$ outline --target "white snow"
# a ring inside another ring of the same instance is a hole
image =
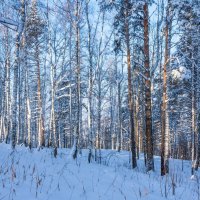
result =
[[[160,158],[155,156],[155,172],[145,173],[144,162],[142,155],[138,163],[138,168],[134,170],[130,169],[129,160],[130,156],[129,152],[123,151],[119,153],[111,150],[102,150],[102,164],[92,163],[88,164],[87,159],[88,150],[83,150],[81,155],[79,155],[77,160],[73,160],[70,155],[70,149],[58,149],[58,158],[53,158],[53,149],[41,149],[39,152],[36,148],[31,151],[27,148],[18,146],[13,153],[9,145],[0,144],[0,199],[5,200],[11,199],[16,200],[85,200],[138,200],[142,199],[155,200],[169,199],[186,200],[197,200],[200,194],[198,182],[199,182],[199,173],[196,174],[196,178],[191,178],[190,171],[191,161],[183,161],[170,159],[170,175],[163,177],[160,176]],[[175,196],[172,195],[172,182],[175,182]],[[165,199],[165,193],[167,197]]]
[[[172,70],[171,74],[173,79],[176,79],[174,80],[179,79],[180,79],[181,75],[179,71],[175,69],[173,70]]]
[[[173,69],[171,73],[173,79],[176,80],[185,80],[183,79],[188,80],[191,78],[191,71],[185,67],[183,66],[181,66],[177,69]]]

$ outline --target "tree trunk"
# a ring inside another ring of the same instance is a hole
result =
[[[80,38],[79,21],[79,0],[76,0],[76,35],[76,97],[77,95],[76,100],[77,111],[76,114],[76,128],[74,138],[73,151],[72,155],[75,160],[77,157],[78,150],[78,146],[80,130],[80,95],[80,88],[81,90],[80,83]]]
[[[128,19],[129,15],[128,10],[128,5],[129,1],[127,0],[125,2],[126,5],[125,10],[125,30],[126,44],[127,58],[127,62],[128,80],[128,101],[129,107],[130,123],[131,141],[132,162],[132,168],[133,168],[137,167],[136,156],[135,141],[134,124],[134,114],[133,105],[134,107],[133,100],[133,96],[132,79],[131,61],[130,48],[130,42],[129,25]]]
[[[88,127],[89,143],[88,150],[89,148],[88,161],[90,164],[93,154],[92,156],[93,140],[92,122],[92,101],[93,83],[93,57],[92,53],[91,38],[91,27],[89,19],[89,12],[88,7],[89,7],[88,3],[90,2],[86,3],[86,15],[87,19],[88,33],[88,44],[89,62],[89,77],[88,98]]]
[[[5,105],[3,109],[5,109],[4,123],[5,125],[5,131],[4,135],[6,142],[7,143],[9,135],[10,129],[10,101],[11,103],[10,94],[10,57],[9,40],[9,33],[7,28],[6,33],[6,62],[5,79],[5,95],[4,97]]]
[[[12,148],[14,149],[16,144],[16,140],[17,124],[17,98],[18,94],[17,96],[18,86],[18,77],[19,61],[19,56],[20,40],[20,35],[21,34],[17,33],[16,46],[16,53],[15,53],[16,55],[14,67],[14,75],[13,92],[13,99],[12,116]]]
[[[146,145],[147,161],[146,165],[147,171],[154,170],[153,151],[153,147],[152,128],[152,122],[151,103],[151,82],[150,71],[149,52],[149,24],[148,20],[149,18],[148,9],[148,5],[149,4],[145,3],[144,8],[144,49],[145,63],[144,61],[145,69],[145,74],[146,78],[145,83],[145,107],[146,127],[146,132],[145,130],[146,136]]]
[[[169,24],[170,22],[168,18],[169,14],[169,8],[170,0],[168,0],[167,10],[166,14],[166,18],[165,37],[165,56],[163,70],[163,93],[162,102],[162,106],[161,125],[162,123],[161,130],[161,176],[165,175],[165,174],[169,173],[169,130],[168,123],[167,102],[168,98],[167,97],[167,68],[169,64],[169,60],[170,56],[169,54],[170,46],[169,28]]]

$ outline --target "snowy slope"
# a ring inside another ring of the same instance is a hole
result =
[[[72,160],[70,154],[70,150],[62,149],[58,149],[58,157],[54,159],[51,149],[43,149],[39,151],[35,149],[30,152],[26,147],[17,147],[15,152],[12,152],[10,145],[0,144],[0,200],[7,200],[11,199],[18,200],[32,200],[36,199],[41,200],[124,200],[138,200],[142,199],[155,200],[160,200],[165,199],[166,194],[167,199],[188,200],[196,200],[200,197],[199,178],[191,179],[190,174],[190,162],[183,160],[183,171],[182,168],[182,161],[178,160],[170,160],[170,166],[172,174],[170,176],[160,177],[159,164],[160,162],[159,157],[155,157],[155,161],[156,171],[146,174],[145,171],[142,156],[138,162],[139,168],[131,171],[129,163],[129,153],[124,151],[120,153],[105,150],[102,152],[103,160],[103,164],[98,164],[94,163],[90,164],[87,163],[87,150],[83,150],[82,155],[79,155],[77,161]],[[175,195],[172,195],[172,182],[175,182]]]

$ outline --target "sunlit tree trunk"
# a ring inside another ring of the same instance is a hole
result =
[[[167,10],[166,14],[166,18],[165,37],[165,53],[164,57],[163,76],[163,89],[162,106],[161,125],[162,123],[161,130],[161,174],[162,176],[168,173],[169,173],[169,142],[170,138],[169,133],[169,127],[167,101],[168,100],[167,93],[167,69],[169,65],[170,53],[170,37],[169,33],[170,27],[170,22],[171,24],[169,17],[168,17],[170,13],[169,12],[170,0],[168,0]]]

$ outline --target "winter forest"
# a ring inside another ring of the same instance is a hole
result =
[[[167,199],[200,200],[200,146],[200,0],[0,0],[0,200],[71,200],[138,200],[142,199],[157,200]]]

